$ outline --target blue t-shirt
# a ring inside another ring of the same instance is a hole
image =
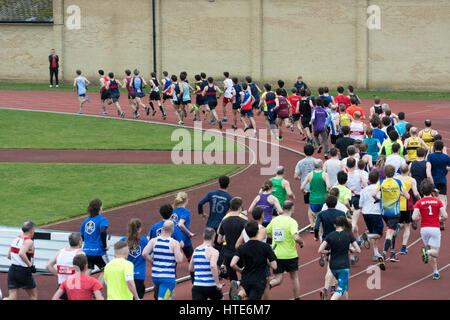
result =
[[[378,140],[380,143],[381,144],[388,138],[387,134],[382,130],[377,128],[374,128],[373,131],[373,138]]]
[[[446,184],[447,182],[446,178],[447,172],[447,166],[450,166],[450,158],[448,155],[441,152],[435,152],[430,154],[427,158],[427,162],[431,163],[431,171],[434,183],[437,184]]]
[[[401,137],[406,131],[406,125],[408,122],[401,120],[403,121],[401,121],[394,125],[395,128]]]
[[[163,226],[165,221],[163,220],[152,226],[147,236],[151,239],[155,238],[161,235]],[[183,241],[184,243],[184,236],[182,231],[176,224],[174,227],[174,231],[171,237],[176,240],[180,242]]]
[[[140,239],[138,247],[136,247],[130,248],[129,255],[128,254],[127,260],[133,263],[134,265],[134,278],[137,279],[141,280],[145,280],[146,276],[146,261],[144,257],[142,256],[142,252],[145,247],[148,243],[149,242],[146,237],[141,236]],[[127,241],[127,237],[124,237],[119,240],[122,241]]]
[[[191,212],[185,208],[183,207],[179,207],[181,208],[174,208],[172,216],[172,220],[178,225],[180,220],[183,219],[185,220],[184,224],[187,229],[190,230],[191,214]],[[192,243],[191,239],[186,232],[185,232],[180,228],[181,231],[184,237],[184,245],[189,247]]]
[[[100,231],[102,227],[108,227],[108,220],[105,216],[97,215],[95,216],[86,218],[83,222],[80,228],[79,232],[82,234],[84,242],[83,251],[89,256],[102,256],[106,254],[101,237]]]
[[[225,216],[229,209],[230,203],[232,196],[226,192],[221,190],[216,190],[208,193],[198,204],[198,213],[203,215],[203,205],[208,202],[210,206],[210,212],[206,226],[212,228],[217,229],[224,216]]]
[[[368,148],[367,153],[368,154],[372,156],[372,161],[376,161],[378,157],[379,151],[378,144],[377,146],[378,140],[379,139],[374,138],[368,139],[370,138],[367,138],[362,141],[363,142],[368,144]]]

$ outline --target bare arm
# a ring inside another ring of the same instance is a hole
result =
[[[156,238],[152,238],[154,239],[151,239],[143,250],[142,252],[142,256],[148,261],[151,263],[153,263],[152,258],[150,253],[153,251],[154,243],[155,245]]]
[[[325,241],[323,241],[319,247],[318,252],[319,253],[323,254],[327,254],[329,252],[326,250],[327,242]]]
[[[426,164],[426,171],[427,177],[434,186],[434,181],[432,175],[431,168],[432,170],[431,165],[431,164],[432,163],[428,162]]]
[[[94,296],[96,300],[104,300],[104,298],[100,290],[96,290],[98,291],[94,291]]]
[[[290,186],[290,184],[287,180],[283,179],[283,185],[284,183],[283,187],[285,188],[288,198],[289,197],[293,199],[295,199],[295,195],[292,190]]]
[[[56,261],[58,256],[60,252],[60,251],[51,259],[50,259],[46,266],[46,269],[52,273],[54,275],[58,275],[57,270],[53,267],[56,265]]]
[[[351,243],[351,251],[353,252],[360,253],[361,251],[360,247],[359,246],[356,241],[355,241]]]
[[[135,299],[136,300],[141,300],[138,295],[136,289],[135,283],[134,280],[127,280],[126,282],[129,289],[133,295],[133,296]]]
[[[52,300],[60,300],[60,299],[64,292],[62,289],[58,288],[54,295],[53,294]]]
[[[28,252],[32,249],[33,245],[33,241],[30,239],[28,239],[24,241],[22,246],[20,249],[18,254],[25,264],[29,267],[33,266],[32,265],[31,261],[29,260],[27,256],[27,252]]]
[[[255,197],[248,210],[248,212],[252,212],[253,210],[260,198],[259,194],[258,196]]]
[[[301,190],[304,191],[305,187],[311,180],[312,176],[312,172],[308,174],[301,186]]]
[[[244,245],[244,231],[243,231],[240,236],[236,242],[235,247],[237,250],[243,243]]]
[[[183,262],[184,257],[183,254],[181,250],[181,246],[179,242],[173,239],[171,239],[171,242],[173,250],[175,257],[176,263],[181,264],[179,263]]]
[[[230,264],[231,268],[233,268],[235,271],[242,272],[243,268],[238,267],[237,264],[239,260],[239,256],[235,256],[237,255],[233,256],[232,260]]]

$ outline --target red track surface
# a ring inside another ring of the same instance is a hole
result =
[[[374,252],[363,249],[358,264],[351,268],[349,299],[449,299],[450,271],[450,256],[448,231],[442,232],[441,255],[438,261],[441,272],[441,278],[438,282],[431,279],[432,267],[422,263],[419,252],[422,243],[419,232],[412,230],[409,242],[410,254],[400,257],[401,262],[394,264],[387,261],[387,271],[381,273],[380,289],[368,289],[367,282],[374,272],[368,273],[368,267],[374,264],[371,260]],[[48,111],[74,113],[78,111],[76,96],[72,93],[60,92],[43,92],[1,91],[0,108],[15,108]],[[433,127],[439,131],[447,143],[450,139],[450,131],[446,131],[450,118],[450,101],[392,101],[384,100],[394,112],[404,111],[408,121],[422,129],[424,120],[429,117],[433,122]],[[163,203],[173,201],[173,193],[134,205],[111,210],[105,213],[110,221],[109,233],[115,235],[125,234],[127,221],[134,216],[143,220],[146,233],[151,225],[159,220],[158,208]],[[305,247],[299,250],[299,273],[302,299],[318,299],[317,290],[323,286],[325,270],[318,265],[317,244],[310,234],[304,234]],[[260,175],[261,164],[255,164],[232,178],[230,193],[242,197],[246,206],[252,201],[263,181],[269,177]],[[298,154],[280,148],[280,163],[288,169],[286,178],[290,181],[296,195],[296,211],[294,216],[302,227],[308,224],[302,196],[299,190],[299,182],[293,180],[294,165],[302,158]],[[216,185],[206,184],[188,192],[190,200],[188,208],[192,213],[191,229],[198,235],[193,238],[194,246],[199,245],[204,222],[196,213],[196,203],[209,191],[215,189]],[[56,285],[56,279],[48,276],[36,276],[40,299],[49,299],[53,293]],[[272,290],[272,299],[292,299],[292,287],[289,278],[287,274],[282,285]],[[298,134],[286,131],[282,145],[302,152],[304,143],[300,141]],[[85,114],[99,115],[101,111],[98,94],[90,94],[92,102],[83,109]],[[61,230],[78,230],[83,217],[62,223],[52,225],[46,227]],[[191,299],[190,282],[185,282],[177,285],[175,292],[175,299]],[[177,119],[168,102],[166,106],[168,117],[166,121],[162,121],[159,113],[154,117],[143,117],[142,121],[150,120],[175,124]],[[47,155],[47,161],[78,161],[59,154],[57,158]],[[179,277],[187,274],[187,263],[183,263],[177,268]],[[6,295],[6,275],[0,275],[0,286]],[[127,102],[122,98],[122,107],[130,118],[131,112]],[[140,162],[139,157],[127,155],[127,163]],[[362,106],[367,113],[373,101],[365,100]],[[257,127],[265,127],[264,120],[260,116],[257,120]],[[24,157],[30,161],[39,161],[23,154],[12,157]],[[185,126],[194,126],[190,116],[185,122]],[[92,158],[93,162],[104,162],[99,155]],[[114,118],[116,113],[112,107],[108,107],[109,112]],[[228,285],[222,290],[227,298]],[[151,286],[151,281],[149,276],[145,286]],[[364,225],[360,218],[360,230],[364,230]],[[402,231],[397,241],[397,248],[401,241]],[[222,115],[222,107],[217,107],[218,113]],[[147,294],[145,299],[151,299],[153,294]],[[118,152],[116,160],[122,162]],[[225,129],[230,128],[230,122],[225,125]],[[21,293],[19,298],[26,298],[25,294]],[[233,118],[228,110],[228,119]],[[205,129],[211,127],[204,122]]]

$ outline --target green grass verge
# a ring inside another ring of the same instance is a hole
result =
[[[380,90],[355,90],[361,99],[372,99],[376,96],[378,96],[382,99],[409,100],[450,100],[450,92],[439,92],[417,91],[402,91]],[[44,91],[58,91],[62,92],[73,91],[72,84],[61,84],[59,88],[49,88],[48,84],[38,83],[20,83],[0,82],[0,90],[21,90]],[[89,88],[89,92],[98,92],[100,87],[92,84]],[[331,89],[330,94],[336,97],[337,92]],[[313,94],[317,96],[317,88],[312,88]],[[121,92],[126,92],[126,89],[121,89]],[[291,89],[288,86],[287,89]]]
[[[210,165],[134,164],[121,165],[115,164],[63,164],[53,163],[49,164],[25,163],[0,163],[0,225],[19,226],[24,220],[31,219],[38,225],[42,225],[86,214],[86,208],[90,200],[97,198],[102,199],[105,209],[148,197],[153,196],[198,184],[211,180],[238,169],[238,165]],[[148,214],[158,214],[158,208],[154,208],[154,212]]]
[[[0,148],[47,149],[79,149],[102,150],[171,150],[183,141],[183,150],[203,150],[209,145],[217,147],[215,151],[242,151],[243,147],[234,143],[234,149],[228,150],[227,145],[227,140],[220,137],[213,137],[206,133],[194,132],[193,130],[181,129],[175,127],[141,122],[73,115],[45,113],[40,112],[0,109]],[[175,141],[170,141],[174,130],[181,130],[174,132],[184,134],[184,141],[180,137]],[[197,146],[199,139],[203,141],[202,145]]]

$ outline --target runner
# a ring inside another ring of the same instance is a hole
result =
[[[341,135],[340,128],[340,115],[338,111],[337,113],[337,106],[333,104],[332,103],[330,113],[328,116],[326,124],[328,127],[330,135],[330,142],[334,145],[335,145],[337,140],[340,136]]]
[[[300,180],[302,186],[306,178],[314,169],[314,164],[316,159],[312,156],[314,153],[314,147],[307,143],[304,147],[305,158],[299,161],[296,165],[294,175],[294,179]],[[305,205],[306,205],[308,214],[308,218],[312,217],[313,215],[310,204],[310,185],[307,183],[301,191],[303,192],[303,196]],[[312,224],[310,228],[310,233],[314,233]],[[312,221],[310,218],[310,224]]]
[[[287,92],[284,88],[285,82],[282,80],[278,80],[277,82],[278,86],[277,90],[278,89],[282,90],[280,91],[280,95],[285,97],[286,99],[287,97]]]
[[[94,296],[96,300],[104,300],[101,290],[103,286],[96,278],[86,275],[88,261],[85,254],[76,254],[70,262],[73,267],[74,272],[75,273],[62,282],[52,298],[52,300],[92,300]]]
[[[149,104],[153,111],[152,116],[156,115],[156,111],[155,109],[152,101],[156,101],[158,104],[160,111],[161,111],[163,120],[165,120],[167,116],[164,107],[161,103],[161,98],[159,90],[159,82],[157,78],[156,77],[156,72],[152,72],[151,74],[151,78],[149,82],[151,89],[151,91],[149,97]]]
[[[294,300],[300,300],[300,285],[298,275],[298,255],[296,247],[296,243],[303,247],[303,242],[298,232],[298,224],[296,220],[291,217],[294,212],[294,203],[288,199],[282,206],[283,213],[272,220],[267,227],[267,231],[268,237],[271,237],[276,246],[274,250],[276,258],[277,269],[273,271],[274,277],[270,282],[270,288],[271,288],[281,285],[283,278],[283,274],[285,271],[289,273],[292,283]]]
[[[301,123],[304,130],[306,134],[307,142],[309,143],[313,143],[312,131],[311,124],[312,109],[313,105],[311,101],[307,99],[305,90],[300,90],[301,99],[299,102],[299,111],[301,115]],[[301,139],[304,140],[306,139]]]
[[[319,97],[316,101],[316,107],[313,111],[310,123],[312,124],[314,135],[315,142],[318,147],[318,153],[321,153],[323,144],[325,148],[324,153],[325,159],[328,159],[328,152],[329,154],[328,145],[328,134],[326,130],[326,126],[325,124],[328,114],[323,107],[323,100]],[[319,141],[319,135],[322,139],[322,142]]]
[[[408,163],[417,160],[417,149],[419,148],[423,148],[427,150],[428,150],[428,146],[427,145],[422,139],[418,137],[418,130],[416,127],[412,127],[409,131],[410,133],[410,137],[405,140],[404,145],[407,155],[406,154],[406,159]]]
[[[263,216],[262,226],[265,227],[271,222],[274,212],[282,212],[281,206],[279,200],[273,194],[273,184],[271,180],[266,180],[263,185],[260,191],[260,194],[255,197],[248,210],[249,212],[253,212],[256,208],[262,209],[264,218]]]
[[[350,134],[350,127],[348,126],[344,126],[341,128],[342,132],[342,137],[341,137],[337,139],[335,147],[340,150],[340,159],[344,159],[348,157],[348,152],[347,154],[348,147],[353,145],[355,144],[355,140],[349,136]]]
[[[35,231],[35,224],[31,221],[25,221],[21,227],[23,234],[16,237],[13,241],[7,255],[7,259],[11,261],[11,264],[8,271],[8,297],[5,297],[4,300],[17,300],[18,289],[24,289],[31,300],[37,300],[38,297],[35,280],[32,273],[36,273],[36,269],[34,265],[34,258],[35,250],[33,238]]]
[[[405,162],[400,168],[401,175],[397,177],[403,184],[404,189],[409,193],[410,197],[408,200],[401,196],[400,201],[400,229],[404,229],[403,234],[402,247],[399,253],[402,254],[407,254],[408,252],[406,247],[409,239],[412,220],[411,218],[413,210],[413,200],[414,198],[418,200],[420,199],[420,195],[418,192],[417,187],[416,180],[411,177],[410,174],[408,165]]]
[[[323,164],[322,160],[318,159],[314,161],[314,170],[307,175],[301,186],[301,190],[304,191],[307,184],[309,183],[309,187],[310,191],[309,200],[311,211],[311,215],[308,216],[311,227],[314,227],[317,215],[322,209],[323,204],[325,203],[325,199],[328,193],[328,191],[331,187],[329,181],[328,174],[323,171]]]
[[[367,137],[362,142],[366,144],[367,144],[367,151],[366,149],[367,154],[371,157],[372,162],[372,166],[369,166],[372,168],[378,158],[379,151],[381,148],[381,144],[378,139],[374,138],[373,136],[373,132],[374,132],[372,127],[367,127],[365,132]]]
[[[46,269],[58,277],[58,287],[61,287],[61,284],[75,273],[73,262],[74,258],[77,254],[84,254],[82,247],[82,236],[80,232],[75,232],[70,234],[68,238],[70,246],[59,250],[57,254],[47,263]],[[68,299],[66,292],[64,292],[58,299],[64,300]]]
[[[395,169],[395,176],[398,176],[400,173],[400,168],[402,165],[406,165],[406,162],[404,158],[400,156],[400,149],[401,147],[399,143],[394,143],[391,148],[392,153],[386,158],[385,166],[386,165],[392,165]]]
[[[285,169],[282,165],[277,167],[276,175],[269,180],[273,183],[273,189],[272,193],[278,200],[281,207],[288,197],[293,200],[295,199],[295,195],[291,189],[289,181],[284,178],[285,174]],[[275,216],[277,212],[278,211],[274,211]]]
[[[261,242],[258,238],[259,227],[257,221],[249,221],[245,227],[245,231],[249,237],[249,241],[244,244],[237,249],[231,262],[231,267],[242,274],[242,278],[241,282],[244,289],[249,300],[261,300],[266,289],[267,279],[269,272],[267,264],[269,263],[273,270],[277,269],[276,257],[272,249],[268,244]],[[237,266],[240,260],[242,267]],[[231,299],[234,300],[236,297],[232,295]]]
[[[249,212],[251,212],[253,220],[257,222],[258,224],[259,230],[257,236],[258,240],[267,243],[267,232],[263,222],[265,218],[264,212],[264,208],[263,208],[259,206],[254,206],[251,211],[249,208]],[[241,235],[239,238],[236,243],[236,250],[241,245],[248,242],[250,239],[244,228]],[[261,197],[259,201],[261,204]],[[280,207],[281,211],[279,212],[282,212],[282,210]]]
[[[329,266],[332,273],[338,282],[338,286],[336,291],[331,298],[331,300],[338,300],[342,298],[348,301],[348,284],[350,269],[350,265],[348,255],[349,247],[352,252],[360,253],[360,249],[358,244],[351,234],[351,227],[345,216],[340,216],[336,219],[335,224],[336,230],[330,233],[321,244],[318,251],[323,254],[330,254],[330,259]]]
[[[168,73],[167,71],[163,71],[163,76],[165,77],[161,80],[162,88],[162,93],[163,95],[162,100],[162,104],[164,105],[166,100],[172,101],[170,100],[173,99],[172,82],[171,78],[169,78]]]
[[[228,122],[227,118],[226,107],[230,102],[232,105],[232,100],[233,94],[232,96],[233,83],[229,76],[229,72],[225,72],[223,73],[224,77],[224,82],[223,80],[224,86],[224,95],[222,105],[223,111],[223,115],[222,122]]]
[[[238,80],[235,76],[232,80],[233,84],[232,91],[232,106],[233,122],[232,129],[236,130],[237,128],[237,115],[241,106],[241,96],[242,88],[240,84],[239,86]]]
[[[109,249],[107,242],[107,231],[109,222],[107,218],[101,215],[103,207],[101,199],[93,199],[89,204],[87,209],[88,217],[83,221],[79,230],[84,241],[83,250],[87,256],[88,260],[88,270],[87,275],[89,276],[92,272],[95,266],[96,266],[102,271],[106,264],[109,262],[106,253]],[[102,273],[99,278],[98,278],[101,284],[103,281],[103,274]]]
[[[138,113],[140,107],[144,108],[144,111],[145,109],[147,115],[149,115],[149,111],[150,109],[142,102],[142,98],[146,96],[143,89],[147,86],[147,84],[144,78],[139,76],[139,70],[135,69],[133,72],[134,76],[133,75],[132,81],[130,87],[134,88],[135,97],[136,103],[136,112]]]
[[[399,144],[400,148],[399,155],[403,158],[405,157],[406,153],[406,151],[402,142],[396,130],[394,130],[396,129],[392,130],[388,133],[389,139],[385,140],[382,145],[380,152],[380,155],[386,155],[386,158],[387,157],[392,154],[392,147],[395,143]]]
[[[212,117],[210,122],[209,123],[210,125],[214,125],[217,120],[217,123],[220,129],[222,129],[222,123],[219,119],[219,118],[215,109],[217,106],[217,99],[221,97],[222,92],[219,87],[215,86],[214,84],[214,80],[211,76],[207,80],[208,82],[207,87],[206,85],[204,89],[202,95],[206,97],[208,104],[210,110],[213,116]],[[217,91],[219,94],[219,96],[217,96]]]
[[[375,97],[374,100],[374,107],[373,105],[370,109],[370,119],[373,119],[374,117],[375,114],[379,120],[379,117],[383,112],[380,98],[379,97]]]
[[[148,243],[147,238],[141,236],[142,228],[142,223],[140,219],[134,218],[128,222],[127,237],[120,238],[120,241],[126,242],[129,249],[127,260],[133,263],[134,269],[134,280],[136,291],[140,299],[143,299],[145,293],[146,265],[146,259],[142,256],[142,252]]]
[[[180,80],[183,84],[178,87],[180,87],[181,107],[185,117],[186,117],[186,113],[185,106],[189,107],[188,108],[189,113],[191,113],[195,111],[193,121],[201,121],[199,114],[199,110],[197,106],[193,105],[192,104],[191,102],[190,87],[186,79],[187,77],[186,73],[181,73],[180,76]]]
[[[114,77],[114,73],[111,72],[108,74],[109,78],[108,82],[106,84],[106,89],[110,91],[111,98],[113,103],[118,111],[118,115],[123,119],[125,115],[125,114],[122,110],[119,103],[120,94],[119,90],[119,86],[123,86],[122,85],[118,79],[117,81]]]
[[[127,69],[128,70],[125,70],[126,77],[124,78],[122,88],[126,88],[127,90],[127,94],[130,105],[133,110],[133,115],[134,115],[136,119],[140,117],[140,115],[137,110],[136,93],[134,88],[132,85],[133,79],[131,76],[131,71]]]
[[[114,259],[105,266],[105,281],[107,289],[107,300],[134,300],[141,300],[137,292],[134,280],[134,267],[133,263],[127,260],[130,249],[125,241],[119,241],[114,244]]]
[[[394,125],[395,128],[401,137],[406,131],[406,124],[409,122],[405,121],[405,113],[403,112],[399,112],[397,116],[399,121]]]
[[[406,199],[410,198],[409,193],[406,192],[401,181],[394,178],[395,168],[388,164],[385,169],[386,178],[379,181],[373,191],[372,195],[376,201],[381,200],[381,207],[382,217],[386,225],[387,229],[383,252],[381,257],[379,257],[379,265],[382,270],[385,270],[385,266],[386,256],[389,250],[391,250],[390,261],[393,262],[398,262],[399,260],[395,252],[395,239],[398,232],[400,217],[400,196],[403,195]],[[381,197],[377,198],[378,191],[381,191]]]
[[[152,278],[155,288],[155,300],[171,300],[175,286],[176,265],[183,262],[183,255],[180,243],[172,237],[175,225],[173,221],[169,220],[164,222],[161,234],[155,238],[152,238],[144,249],[142,254],[152,265]]]
[[[381,215],[381,209],[379,203],[371,196],[379,180],[379,172],[374,170],[369,173],[369,185],[362,190],[360,195],[359,204],[367,229],[367,233],[365,232],[361,234],[361,238],[363,239],[365,248],[368,249],[372,246],[374,253],[373,261],[378,261],[379,256],[381,256],[378,249],[378,241],[383,235],[383,221]],[[379,191],[376,198],[380,198],[381,195]]]
[[[104,75],[104,71],[99,69],[98,73],[100,76],[99,83],[100,81],[100,87],[101,103],[103,111],[102,115],[107,115],[105,102],[109,105],[113,104],[112,103],[109,90],[106,89],[106,83],[108,82],[108,78]]]
[[[349,107],[351,103],[350,98],[344,95],[343,96],[344,91],[344,87],[340,86],[338,86],[337,89],[338,94],[334,99],[334,100],[337,105],[344,104],[345,108],[346,111],[348,107]],[[341,112],[342,114],[342,111]]]
[[[183,241],[184,245],[182,248],[186,258],[189,263],[193,253],[193,249],[192,242],[191,238],[196,235],[190,231],[191,212],[185,208],[188,204],[188,196],[186,192],[178,192],[175,198],[173,206],[174,208],[173,213],[171,218],[174,222],[181,230],[184,237]]]
[[[434,138],[438,133],[436,130],[432,129],[432,125],[431,120],[425,120],[425,122],[424,123],[426,128],[420,131],[418,136],[426,143],[429,148],[431,148],[433,145],[435,139]]]
[[[424,245],[421,249],[423,262],[427,264],[431,256],[433,271],[433,279],[436,280],[440,279],[437,263],[437,259],[439,255],[441,238],[440,226],[448,217],[445,205],[437,198],[432,197],[433,185],[429,181],[424,180],[420,187],[424,197],[416,203],[412,217],[415,222],[421,220],[421,235]]]
[[[178,78],[176,75],[172,75],[171,78],[172,83],[171,86],[171,92],[173,92],[172,100],[172,104],[176,114],[179,120],[178,125],[183,125],[185,121],[183,121],[185,116],[183,111],[181,107],[180,86],[178,82]]]
[[[80,74],[82,74],[81,70],[77,70],[76,72],[77,76],[74,80],[73,87],[77,94],[80,106],[80,108],[78,114],[82,114],[82,108],[84,103],[90,101],[90,97],[86,96],[87,90],[87,88],[90,83],[85,77]]]
[[[355,140],[356,141],[362,142],[365,138],[365,133],[366,125],[361,120],[361,115],[359,111],[357,111],[353,113],[352,117],[354,118],[350,125],[350,132],[349,137]]]
[[[192,291],[192,300],[219,300],[223,299],[222,286],[219,282],[219,275],[217,266],[217,262],[219,257],[219,251],[213,247],[216,234],[215,230],[211,228],[205,228],[203,235],[203,243],[195,248],[192,259],[190,260],[189,267],[189,272],[194,275]]]
[[[380,144],[379,150],[380,148],[381,150],[381,146],[386,139],[388,139],[388,137],[386,133],[381,129],[379,127],[381,126],[381,122],[379,118],[377,117],[372,117],[370,121],[371,128],[373,129],[373,138],[378,140]]]
[[[264,110],[264,115],[270,131],[272,135],[276,134],[275,130],[276,124],[276,110],[274,110],[276,106],[276,95],[270,90],[272,89],[271,85],[266,83],[267,84],[264,84],[265,91],[261,98],[259,105],[260,105],[260,110],[258,110],[258,116],[262,110],[263,112]]]
[[[201,75],[196,75],[194,76],[195,80],[196,80],[194,84],[195,90],[195,95],[196,99],[195,104],[198,108],[200,108],[202,112],[204,115],[204,120],[206,120],[210,111],[209,110],[206,99],[205,98],[202,94],[203,90],[205,86],[204,82],[202,80]]]
[[[152,225],[147,235],[147,239],[150,240],[155,238],[161,235],[163,231],[163,227],[165,222],[169,221],[173,221],[172,214],[173,216],[173,209],[172,205],[168,204],[164,204],[160,207],[159,212],[162,218],[162,220],[157,223]],[[174,229],[171,234],[173,238],[179,242],[182,249],[184,246],[184,236],[182,231],[175,223]]]
[[[373,160],[372,155],[368,153],[368,149],[369,147],[367,143],[368,142],[362,142],[359,146],[359,151],[360,149],[359,155],[360,161],[361,161],[365,162],[361,169],[358,164],[358,168],[363,170],[367,173],[370,172],[370,171],[373,166],[374,161]],[[375,143],[375,147],[377,147],[377,140],[373,138],[373,141],[368,141]],[[371,132],[372,128],[366,128]]]
[[[292,107],[290,104],[289,100],[284,96],[285,90],[283,89],[278,88],[276,91],[276,106],[275,108],[277,112],[277,116],[276,123],[278,127],[279,132],[278,135],[278,140],[281,141],[283,140],[282,133],[283,121],[286,128],[290,128],[292,125],[289,119],[291,118],[290,112]]]
[[[350,116],[354,118],[354,114],[357,112],[361,113],[360,114],[360,119],[365,119],[365,115],[361,107],[357,106],[356,104],[356,100],[354,97],[350,99],[351,106],[347,108],[346,113],[350,115]]]
[[[304,135],[303,129],[300,122],[301,114],[299,110],[299,102],[301,99],[300,93],[298,94],[297,95],[297,90],[295,87],[291,89],[292,95],[291,95],[287,98],[290,103],[292,108],[291,113],[291,131],[294,132],[294,127],[295,123],[297,123],[297,127],[300,132],[300,133],[303,137]]]
[[[337,175],[339,171],[345,170],[345,167],[343,163],[339,160],[338,155],[338,149],[334,148],[330,148],[329,155],[332,157],[324,163],[324,171],[328,174],[330,182],[330,186],[335,186],[337,183]]]
[[[253,129],[253,134],[255,138],[257,137],[256,128],[256,123],[254,119],[254,116],[252,108],[252,102],[254,99],[250,92],[249,92],[247,88],[248,88],[246,83],[242,83],[242,90],[240,93],[241,103],[240,110],[241,120],[244,125],[244,132],[245,132],[250,129]],[[249,127],[245,119],[245,115],[250,121],[251,125]]]
[[[409,164],[409,167],[411,175],[416,181],[417,186],[420,186],[423,180],[427,179],[427,162],[425,158],[427,151],[423,148],[418,148],[416,151],[417,155],[417,159]],[[418,187],[419,194],[422,196],[420,189],[420,187]],[[413,228],[414,226],[414,220],[413,222]],[[415,200],[414,198],[413,201]]]
[[[348,93],[348,97],[349,97],[351,101],[351,98],[355,98],[355,101],[354,103],[357,107],[360,103],[361,105],[361,101],[358,96],[358,95],[354,93],[354,87],[351,85],[350,84],[347,88]]]
[[[253,83],[252,82],[252,78],[249,76],[247,76],[246,79],[247,84],[251,94],[253,96],[254,100],[252,105],[252,109],[258,109],[258,106],[260,106],[260,94],[262,91],[258,86],[257,84]]]

